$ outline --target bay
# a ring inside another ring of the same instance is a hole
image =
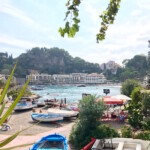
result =
[[[110,89],[110,94],[107,94],[111,96],[112,96],[120,94],[120,92],[121,86],[116,86],[100,85],[94,85],[83,87],[79,87],[71,85],[52,85],[48,86],[44,86],[44,89],[42,90],[31,91],[33,92],[40,95],[44,99],[53,99],[55,98],[59,100],[66,98],[68,104],[69,103],[76,103],[80,100],[82,99],[82,93],[91,94],[95,94],[101,97],[106,95],[103,93],[103,89]]]

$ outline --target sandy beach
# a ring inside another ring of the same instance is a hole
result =
[[[6,123],[9,124],[11,126],[11,130],[7,131],[1,131],[0,129],[0,140],[2,140],[15,133],[19,130],[22,129],[32,126],[27,130],[23,131],[16,139],[7,145],[7,147],[23,144],[34,142],[38,141],[41,137],[46,136],[50,134],[57,133],[64,135],[67,139],[69,139],[69,135],[72,127],[74,123],[74,120],[65,120],[61,122],[53,123],[41,123],[37,124],[34,122],[32,120],[31,116],[32,110],[28,110],[30,111],[20,112],[13,112],[10,117],[8,122]],[[19,148],[19,150],[25,150],[30,149],[28,148],[32,146],[30,146],[23,148]],[[42,108],[36,108],[36,111],[38,111]],[[74,148],[69,148],[69,150],[73,149]],[[7,109],[8,108],[4,109],[7,110]],[[15,149],[18,150],[18,148]]]

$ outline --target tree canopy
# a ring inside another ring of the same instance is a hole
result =
[[[121,93],[128,96],[131,96],[131,94],[135,87],[141,87],[140,83],[138,81],[129,79],[127,80],[122,84]]]

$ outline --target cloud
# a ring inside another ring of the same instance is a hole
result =
[[[5,0],[1,0],[0,3],[0,12],[7,14],[13,17],[15,17],[27,24],[33,25],[36,23],[32,20],[34,19],[32,19],[25,14],[24,12],[19,9],[15,7],[7,0],[3,1]]]
[[[39,43],[41,42],[34,42],[23,40],[8,36],[9,35],[0,35],[0,43],[2,44],[9,45],[11,47],[12,46],[18,48],[26,49],[30,49],[30,48],[39,46],[40,47],[50,47],[50,45],[43,42]]]
[[[131,16],[135,17],[141,15],[142,11],[140,10],[136,10],[138,9],[134,10],[131,12]]]

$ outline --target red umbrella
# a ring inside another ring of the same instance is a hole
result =
[[[104,102],[107,104],[117,104],[122,105],[124,103],[123,100],[122,100],[115,98],[104,98]]]

